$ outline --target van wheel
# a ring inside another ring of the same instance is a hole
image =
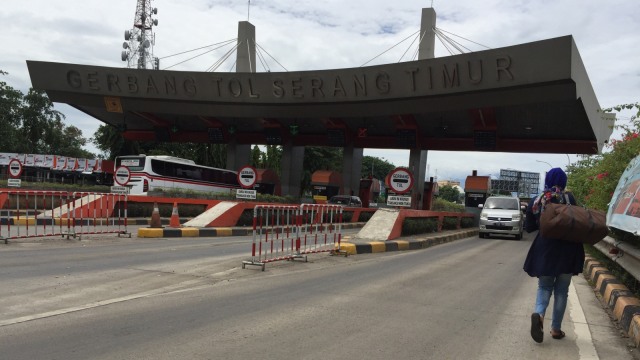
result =
[[[479,233],[479,238],[485,238],[485,234],[483,233]]]
[[[517,240],[521,240],[522,238],[522,233],[521,233],[515,236],[516,241]]]

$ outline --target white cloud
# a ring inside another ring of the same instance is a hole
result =
[[[535,1],[515,0],[491,0],[483,1],[461,0],[439,1],[434,2],[439,28],[490,47],[495,48],[573,34],[601,107],[639,101],[640,79],[640,23],[637,19],[636,1],[554,0]],[[420,29],[421,8],[430,6],[430,1],[407,0],[391,2],[387,0],[297,0],[253,0],[249,11],[250,21],[256,26],[257,42],[290,71],[351,67],[360,66]],[[26,92],[30,85],[25,60],[36,60],[123,67],[120,55],[124,31],[133,25],[135,1],[119,0],[100,2],[81,0],[52,1],[48,0],[4,0],[0,9],[0,45],[2,49],[0,69],[11,73],[1,79],[12,86]],[[155,55],[161,57],[236,38],[238,22],[247,20],[247,1],[211,0],[169,1],[155,0],[151,5],[158,8]],[[497,174],[500,169],[509,168],[525,171],[544,172],[549,166],[537,160],[564,167],[567,162],[566,155],[432,152],[428,154],[429,175],[444,179],[448,178],[462,180],[475,169],[481,174]],[[79,127],[88,138],[101,123],[65,105],[57,104],[56,108],[66,114],[69,123]],[[180,70],[204,71],[221,57],[227,47],[176,67]],[[408,163],[408,150],[367,150],[364,154],[384,157],[398,166]],[[409,45],[409,40],[369,64],[397,63]],[[183,56],[162,60],[161,69],[187,58]],[[436,56],[447,56],[448,52],[439,42],[436,47]],[[284,71],[273,61],[268,61],[271,71]],[[473,50],[483,50],[481,46],[463,42]],[[229,71],[232,63],[220,67],[217,71]]]

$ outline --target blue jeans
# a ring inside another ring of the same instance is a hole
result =
[[[568,289],[571,282],[572,274],[562,274],[557,276],[542,276],[538,277],[538,287],[535,312],[543,316],[544,316],[547,308],[549,304],[552,293],[554,294],[554,302],[551,327],[553,329],[560,330],[562,321],[567,303],[568,293]]]

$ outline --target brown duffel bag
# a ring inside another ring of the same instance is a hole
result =
[[[550,238],[554,238],[572,242],[591,244],[592,245],[598,242],[608,235],[608,228],[606,224],[606,214],[601,211],[584,208],[576,205],[547,203],[541,215],[540,220],[540,231],[543,236]]]

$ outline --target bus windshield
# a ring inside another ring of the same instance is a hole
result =
[[[145,163],[145,157],[119,157],[116,161],[116,168],[120,166],[126,166],[131,171],[141,171],[144,169]]]

